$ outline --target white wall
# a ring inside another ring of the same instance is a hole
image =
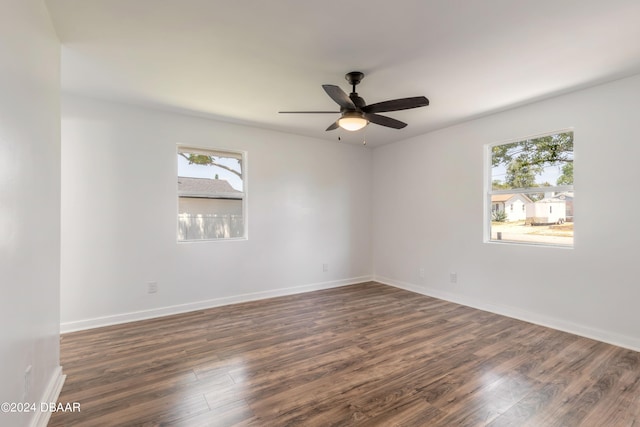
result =
[[[70,96],[62,97],[62,219],[61,318],[63,330],[72,330],[225,303],[350,283],[371,278],[371,150],[358,146],[319,140],[198,118]],[[178,143],[194,147],[216,148],[247,151],[248,241],[176,243],[176,147]],[[158,283],[158,293],[150,295],[145,291],[150,280]],[[329,264],[329,272],[323,272],[323,263]]]
[[[59,273],[60,251],[60,131],[59,80],[60,48],[42,0],[9,0],[2,2],[0,17],[0,281],[0,321],[2,325],[0,346],[0,402],[37,402],[51,398],[61,379],[59,365]],[[34,413],[10,414],[0,412],[0,426],[23,426],[34,420]],[[30,390],[25,394],[25,369],[31,365]]]
[[[640,226],[631,213],[637,211],[638,203],[633,191],[640,179],[638,164],[640,157],[640,75],[486,117],[374,150],[373,232],[375,277],[381,281],[454,301],[556,327],[640,350],[640,321],[638,305],[640,298],[638,250]],[[564,129],[573,126],[575,133],[575,248],[567,249],[483,243],[483,157],[485,144]],[[450,283],[450,272],[458,273],[457,284]],[[418,275],[421,267],[425,269],[425,278]]]

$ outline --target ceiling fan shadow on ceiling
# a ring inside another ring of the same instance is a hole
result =
[[[377,113],[388,112],[417,108],[429,105],[429,100],[423,96],[404,98],[380,102],[367,105],[364,100],[356,91],[356,87],[365,76],[362,72],[354,71],[346,74],[345,78],[352,87],[352,92],[348,95],[338,86],[326,84],[321,85],[330,98],[340,106],[340,111],[278,111],[282,114],[341,114],[340,118],[329,126],[326,131],[334,130],[340,127],[348,131],[357,131],[371,123],[395,129],[402,129],[408,125],[403,122]]]

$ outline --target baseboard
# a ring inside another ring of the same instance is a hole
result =
[[[418,285],[380,276],[374,276],[374,281],[391,286],[432,297],[505,316],[580,336],[640,352],[640,339],[604,330],[583,325],[558,318],[548,316],[514,307],[498,305],[470,297],[443,291],[425,286]]]
[[[362,276],[342,280],[323,282],[298,286],[232,296],[207,300],[140,311],[62,323],[60,324],[61,333],[65,333],[119,324],[165,316],[233,304],[281,296],[289,295],[356,284],[371,281],[373,276]]]
[[[51,415],[51,411],[42,411],[42,409],[47,406],[41,403],[46,403],[57,402],[59,396],[63,386],[66,376],[62,374],[62,367],[58,366],[55,370],[42,396],[37,405],[39,405],[30,424],[31,427],[46,427]]]

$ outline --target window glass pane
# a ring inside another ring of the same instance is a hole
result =
[[[243,157],[242,153],[213,150],[195,149],[180,147],[177,154],[178,168],[177,186],[178,190],[178,240],[207,240],[241,238],[245,236],[244,205],[245,198],[243,172]]]
[[[573,190],[564,192],[552,192],[548,198],[539,200],[534,202],[526,193],[516,193],[492,195],[492,200],[509,198],[514,201],[514,206],[522,206],[511,211],[503,209],[500,203],[498,208],[492,208],[490,224],[490,240],[494,241],[573,246],[574,225],[573,218]]]
[[[573,246],[573,201],[574,197],[573,184],[573,132],[563,132],[546,136],[491,146],[490,151],[490,185],[488,206],[490,206],[489,240],[494,241]]]
[[[573,132],[565,132],[557,134],[515,142],[491,146],[491,182],[493,190],[557,186],[573,184]]]

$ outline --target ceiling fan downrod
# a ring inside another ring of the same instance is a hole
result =
[[[347,81],[352,87],[352,92],[355,93],[356,91],[356,86],[361,82],[364,77],[364,73],[357,71],[353,71],[346,74],[345,78]]]

